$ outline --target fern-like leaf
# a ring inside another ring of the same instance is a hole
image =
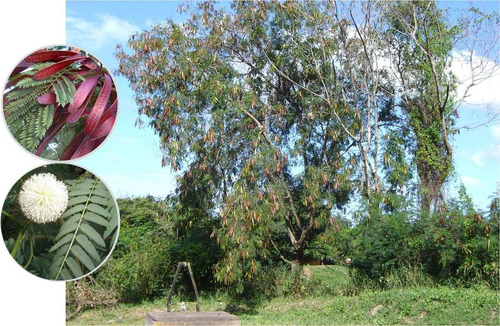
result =
[[[49,61],[50,62],[44,62],[36,63],[32,65],[31,66],[32,69],[23,71],[25,72],[22,73],[29,76],[34,76],[35,73],[39,70],[47,67],[51,65],[53,63]]]
[[[69,189],[69,194],[68,206],[62,217],[65,221],[55,239],[56,242],[49,252],[55,252],[50,269],[50,276],[55,279],[71,279],[79,277],[95,269],[100,263],[108,250],[104,235],[114,216],[111,214],[109,198],[112,196],[102,182],[95,178],[83,178],[75,182],[71,181],[67,182]]]
[[[55,92],[56,96],[57,103],[62,107],[66,106],[67,104],[71,104],[73,101],[73,96],[76,91],[75,85],[66,77],[62,74],[53,85],[53,88]]]
[[[53,80],[49,79],[39,81],[35,80],[32,78],[25,78],[21,80],[16,84],[17,87],[25,89],[33,88],[34,87],[45,86],[51,83],[52,81]]]
[[[18,134],[14,134],[14,135],[21,145],[29,151],[35,151],[44,135],[51,125],[53,120],[54,111],[54,107],[52,105],[48,105],[26,115],[25,118],[25,123],[23,127]]]

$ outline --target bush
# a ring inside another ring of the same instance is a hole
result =
[[[131,302],[138,302],[160,296],[165,296],[170,284],[172,277],[172,265],[170,253],[170,244],[164,239],[157,241],[150,239],[144,239],[127,253],[118,258],[110,258],[103,269],[98,275],[98,279],[116,292],[120,301]]]
[[[356,227],[354,232],[355,236],[354,243],[356,248],[352,254],[352,266],[356,268],[367,277],[373,280],[382,280],[388,272],[409,264],[416,263],[418,255],[415,251],[415,246],[412,236],[412,224],[410,223],[408,213],[404,212],[395,212],[383,215],[371,215],[369,219],[365,219]]]
[[[470,199],[462,188],[459,198],[446,203],[439,212],[429,216],[420,212],[415,214],[403,209],[385,211],[373,204],[368,206],[364,219],[352,230],[354,235],[352,256],[353,260],[351,266],[357,270],[356,278],[365,277],[373,282],[372,285],[384,288],[399,288],[409,286],[432,284],[432,279],[444,284],[457,284],[470,287],[476,283],[484,283],[493,288],[499,288],[499,268],[498,264],[499,244],[499,230],[498,219],[494,210],[483,216],[474,210]]]

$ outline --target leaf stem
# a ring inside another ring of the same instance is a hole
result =
[[[22,224],[23,223],[16,218],[16,217],[9,213],[8,213],[4,210],[2,210],[2,214],[12,219],[13,220],[18,224]]]
[[[74,242],[76,238],[77,233],[78,233],[83,220],[84,215],[87,210],[90,200],[91,197],[93,193],[98,182],[97,178],[95,178],[92,187],[90,193],[89,193],[84,207],[82,211],[76,228],[72,238],[69,244],[69,246],[66,252],[59,268],[53,280],[57,280],[61,274],[63,268],[65,264]],[[75,184],[71,186],[71,188],[77,184],[76,182]],[[75,275],[76,278],[79,275]],[[80,180],[80,178],[77,179]]]
[[[33,246],[34,248],[33,244],[34,238],[32,237],[30,237],[30,256],[28,261],[25,266],[24,264],[24,269],[26,269],[30,264],[32,260],[34,255],[33,254]]]
[[[24,237],[25,227],[21,227],[18,233],[17,238],[15,242],[14,246],[11,252],[11,256],[15,259],[15,257],[19,248],[22,238]]]

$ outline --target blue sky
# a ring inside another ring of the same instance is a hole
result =
[[[122,77],[114,76],[120,99],[118,120],[109,138],[100,148],[90,155],[75,162],[98,174],[111,189],[116,197],[139,196],[151,195],[162,198],[175,190],[175,178],[168,167],[161,168],[161,156],[158,139],[150,128],[140,129],[134,126],[138,115],[132,92],[128,86],[128,82]],[[117,66],[117,62],[113,56],[115,44],[125,45],[129,37],[137,31],[146,30],[155,22],[163,22],[168,18],[178,21],[185,19],[176,12],[178,2],[145,1],[141,2],[95,1],[88,2],[68,1],[66,5],[66,42],[95,54],[112,72]],[[456,176],[464,183],[477,206],[484,209],[489,202],[488,198],[496,190],[500,177],[500,122],[496,122],[469,131],[464,130],[453,140],[456,171]],[[468,101],[474,105],[465,105],[461,108],[459,126],[478,122],[485,119],[487,113],[486,104],[489,103],[489,110],[500,110],[500,97],[499,92],[500,79],[497,75],[490,82],[477,86]],[[499,10],[497,2],[474,3],[488,11]],[[457,185],[453,184],[448,187],[449,194],[455,193]],[[458,8],[468,4],[464,2],[453,2],[453,7]],[[450,4],[443,2],[441,6]]]

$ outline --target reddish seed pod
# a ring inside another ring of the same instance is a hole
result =
[[[90,136],[86,136],[80,145],[72,156],[71,159],[75,159],[83,156],[89,153],[96,147],[95,142],[95,141],[90,140]]]
[[[34,53],[30,55],[25,58],[25,61],[33,63],[49,61],[59,61],[64,59],[69,56],[75,55],[75,53],[71,51],[58,51],[46,50],[42,50]]]
[[[88,59],[82,62],[82,65],[91,70],[98,70],[99,68],[99,67],[92,59],[88,58]]]
[[[86,58],[85,56],[76,54],[72,57],[59,62],[53,64],[40,70],[33,75],[34,79],[38,81],[43,80],[55,74],[71,64],[75,62]]]
[[[30,67],[31,65],[31,63],[29,63],[24,60],[23,60],[16,66],[9,77],[9,79],[17,75],[21,72]],[[10,87],[11,85],[9,86],[7,86],[6,89]]]
[[[117,103],[118,101],[116,97],[115,99],[111,105],[106,108],[100,120],[99,119],[99,124],[103,123],[106,120],[111,116],[114,115],[116,115],[117,111]]]
[[[73,155],[80,146],[85,138],[85,134],[83,132],[79,132],[81,133],[77,134],[66,148],[61,156],[60,160],[67,160],[71,159]]]
[[[37,99],[37,103],[45,105],[56,104],[56,97],[55,93],[51,92],[50,93],[46,93],[42,95],[40,95]]]
[[[101,91],[96,101],[94,106],[91,111],[86,123],[84,131],[86,135],[90,135],[96,127],[103,113],[111,93],[112,84],[111,77],[107,74],[104,75],[105,79],[104,84],[101,89]]]
[[[84,116],[88,116],[88,109],[85,115],[85,109],[87,108],[89,101],[90,103],[91,96],[89,96],[81,106],[79,109],[69,114],[68,119],[67,118],[68,123],[75,123],[80,117]]]
[[[94,140],[105,136],[109,134],[112,129],[115,122],[116,116],[116,114],[111,116],[96,127],[92,134],[90,136],[90,140]]]
[[[88,78],[83,81],[73,96],[73,103],[69,105],[68,110],[68,111],[72,113],[78,110],[82,105],[90,94],[91,95],[97,83],[99,75],[98,77],[97,75]]]
[[[54,119],[54,121],[50,127],[47,131],[35,154],[38,156],[40,156],[46,147],[50,142],[62,128],[66,123],[67,118],[67,114],[63,114]]]

